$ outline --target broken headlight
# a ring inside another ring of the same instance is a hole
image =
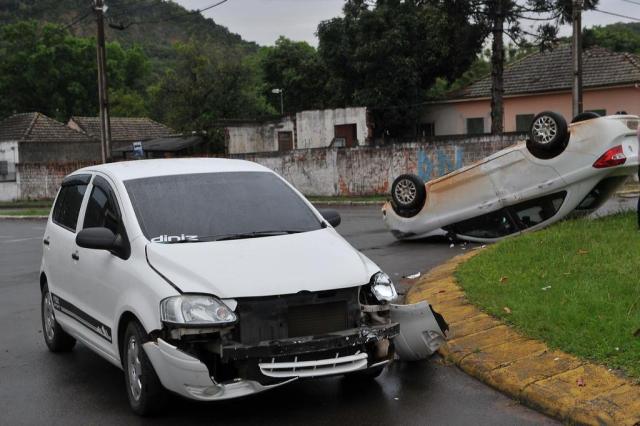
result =
[[[386,274],[381,271],[373,275],[370,281],[371,291],[378,301],[383,303],[386,302],[390,302],[397,298],[397,293],[393,283],[390,277]]]
[[[226,305],[221,301],[215,297],[207,295],[186,295],[169,297],[161,301],[160,306],[160,315],[163,322],[174,325],[187,326],[199,326],[226,325],[236,322],[237,318],[234,312]]]

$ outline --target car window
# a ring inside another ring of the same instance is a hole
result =
[[[616,176],[612,177],[606,178],[599,182],[585,197],[575,209],[578,211],[587,211],[594,210],[602,206],[613,192],[626,180],[627,176]]]
[[[62,186],[53,209],[52,218],[53,222],[75,233],[75,231],[82,202],[87,186],[87,184],[70,184]]]
[[[566,191],[560,192],[524,202],[511,206],[510,208],[522,228],[525,229],[539,224],[553,217],[559,210],[566,196]]]
[[[460,235],[478,238],[499,238],[517,232],[518,229],[509,216],[505,208],[497,211],[482,215],[463,221],[457,223],[447,228],[455,233]]]
[[[119,230],[119,213],[113,192],[108,185],[103,179],[97,176],[94,180],[94,185],[88,200],[83,227],[84,228],[101,227],[105,227],[109,229],[116,235]]]
[[[270,172],[221,172],[151,177],[125,181],[125,185],[143,233],[151,242],[169,242],[183,240],[201,240],[230,234],[261,233],[283,231],[302,232],[320,229],[322,224],[302,198],[298,195],[276,175]]]

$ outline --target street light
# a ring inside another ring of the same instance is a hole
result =
[[[281,88],[273,88],[271,92],[275,94],[280,94],[281,116],[282,115],[284,114],[283,109],[283,89]]]

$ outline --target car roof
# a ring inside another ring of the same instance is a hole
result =
[[[178,159],[157,159],[126,161],[89,166],[76,171],[72,174],[77,174],[93,172],[101,172],[106,174],[117,180],[125,181],[133,179],[184,174],[214,173],[227,172],[271,172],[271,170],[265,167],[253,162],[243,160],[212,158],[182,158]]]

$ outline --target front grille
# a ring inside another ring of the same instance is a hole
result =
[[[357,327],[360,316],[360,309],[358,301],[358,287],[322,292],[302,292],[297,294],[269,297],[239,299],[236,311],[239,318],[238,326],[234,330],[234,339],[240,343],[247,345],[254,345],[260,342],[297,337],[319,335]]]
[[[295,337],[317,335],[348,329],[348,322],[347,303],[343,301],[341,302],[325,303],[314,305],[310,305],[292,306],[288,308],[287,320],[288,328],[288,337]]]

